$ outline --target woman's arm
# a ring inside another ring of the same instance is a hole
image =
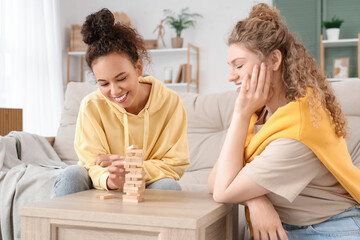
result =
[[[253,181],[242,172],[245,143],[251,116],[256,110],[265,105],[266,100],[268,99],[270,87],[270,72],[263,63],[260,69],[258,65],[254,66],[251,79],[247,74],[242,81],[242,86],[239,94],[236,100],[234,111],[231,123],[227,134],[218,160],[208,180],[210,191],[213,190],[214,200],[221,202],[243,202],[255,197],[268,193],[268,191]]]

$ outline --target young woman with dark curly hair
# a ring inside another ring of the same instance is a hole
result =
[[[56,197],[93,188],[111,190],[122,190],[125,179],[125,172],[123,158],[126,149],[131,145],[136,145],[144,151],[144,169],[146,173],[145,179],[147,188],[181,190],[180,185],[176,182],[183,174],[189,164],[189,158],[187,138],[187,122],[186,113],[179,96],[173,91],[168,89],[158,80],[150,76],[142,78],[143,66],[143,60],[148,60],[148,56],[141,36],[132,28],[115,21],[113,14],[106,8],[88,16],[82,27],[83,41],[88,44],[86,59],[96,78],[98,90],[90,94],[83,99],[80,108],[77,123],[74,147],[79,158],[79,166],[68,166],[57,179],[54,186],[52,197]]]
[[[231,68],[229,80],[237,85],[238,93],[230,126],[218,160],[209,177],[208,182],[209,189],[213,194],[215,201],[223,202],[240,203],[247,205],[249,211],[248,219],[252,224],[252,234],[255,239],[360,239],[360,171],[353,164],[345,143],[346,129],[346,120],[336,99],[329,83],[319,69],[313,57],[309,56],[305,48],[289,31],[284,22],[280,18],[278,10],[262,3],[254,6],[248,18],[237,23],[229,38],[228,62]]]

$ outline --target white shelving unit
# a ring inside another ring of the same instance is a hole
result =
[[[80,70],[81,80],[83,83],[84,79],[84,75],[83,77],[84,69],[84,61],[85,51],[70,51],[72,50],[68,48],[67,51],[67,83],[68,83],[73,80],[70,80],[70,58],[71,56],[80,57],[81,65]]]
[[[352,38],[354,39],[348,39],[330,40],[323,40],[323,43],[324,47],[342,47],[357,46],[358,44],[358,39],[356,38]]]
[[[328,78],[328,81],[334,82],[337,81],[344,81],[357,79],[360,80],[360,33],[358,33],[358,38],[347,39],[331,40],[325,40],[323,39],[323,35],[320,36],[320,63],[321,69],[324,73],[325,71],[325,48],[340,47],[348,47],[357,46],[357,49],[358,53],[357,57],[358,67],[357,65],[358,77],[356,78]]]
[[[152,49],[148,50],[151,57],[151,66],[144,66],[144,73],[154,76],[158,79],[163,81],[165,67],[172,67],[172,83],[164,83],[167,87],[175,91],[180,92],[199,92],[199,49],[196,45],[188,44],[187,48],[178,48],[156,49]],[[80,57],[81,64],[80,71],[81,77],[80,81],[84,81],[84,75],[83,77],[84,67],[84,61],[85,51],[71,51],[69,48],[67,51],[67,83],[71,82],[70,77],[70,57]],[[185,82],[177,83],[174,82],[179,70],[179,66],[185,63],[189,73],[185,77]],[[190,65],[192,66],[190,69]]]
[[[145,66],[145,73],[153,76],[162,81],[164,81],[164,71],[166,67],[170,67],[172,70],[172,83],[164,83],[164,85],[173,90],[179,92],[199,92],[199,49],[197,46],[190,44],[185,48],[176,48],[156,49],[152,49],[148,50],[151,57],[151,62],[150,66]],[[187,74],[185,77],[185,82],[176,83],[176,78],[182,64],[186,64],[186,69]]]

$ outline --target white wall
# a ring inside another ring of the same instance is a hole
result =
[[[227,64],[227,47],[226,43],[227,37],[233,27],[237,21],[246,17],[254,4],[262,2],[272,5],[272,0],[257,1],[253,0],[184,0],[180,1],[170,0],[115,0],[60,0],[61,12],[63,16],[61,26],[63,30],[64,68],[64,83],[66,76],[66,62],[65,53],[66,49],[69,45],[70,27],[71,24],[82,24],[88,14],[95,12],[105,7],[112,11],[123,11],[130,17],[132,24],[145,39],[156,39],[158,33],[153,33],[153,31],[163,17],[164,19],[163,9],[170,9],[176,12],[185,7],[189,7],[191,12],[201,13],[204,16],[198,20],[196,27],[184,30],[182,36],[184,39],[184,47],[189,42],[200,47],[200,93],[207,93],[219,92],[227,90],[234,89],[233,84],[228,83],[227,79],[229,68]],[[165,24],[165,41],[167,46],[170,46],[170,38],[175,36],[175,32]]]

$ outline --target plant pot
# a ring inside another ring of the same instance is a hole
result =
[[[330,40],[338,40],[339,38],[340,29],[338,28],[328,28],[327,30],[326,28],[327,39]]]
[[[182,48],[183,46],[183,38],[179,37],[174,37],[176,38],[171,38],[171,42],[172,48]]]

